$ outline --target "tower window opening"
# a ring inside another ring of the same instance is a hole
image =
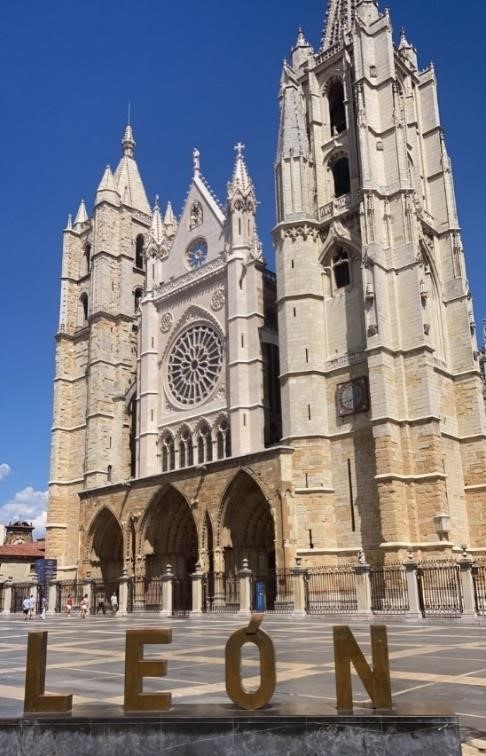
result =
[[[349,193],[351,189],[350,179],[349,162],[347,157],[342,157],[336,161],[332,167],[332,171],[334,184],[334,193],[336,198],[337,198]]]
[[[342,82],[338,81],[334,81],[330,86],[328,99],[329,99],[330,122],[331,128],[331,133],[333,136],[346,130],[346,115],[344,101],[344,88]]]
[[[137,288],[134,292],[134,309],[135,313],[137,313],[139,309],[141,299],[143,294],[143,290],[141,288]]]
[[[135,251],[135,267],[142,270],[144,269],[144,238],[142,234],[138,234],[136,238]]]
[[[168,432],[164,437],[162,443],[162,471],[167,472],[175,469],[175,451],[174,440],[172,436]]]
[[[81,277],[88,274],[91,269],[91,244],[87,243],[84,247],[81,271]]]
[[[107,481],[110,482],[112,481],[112,465],[108,465],[107,470]]]
[[[88,322],[88,295],[85,293],[83,293],[80,298],[80,326],[85,326]]]
[[[349,255],[347,251],[343,249],[341,249],[334,255],[332,263],[335,284],[336,288],[343,288],[350,285],[351,281]]]

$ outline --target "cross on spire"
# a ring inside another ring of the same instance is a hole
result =
[[[237,154],[237,157],[240,158],[243,156],[243,150],[245,149],[245,145],[240,142],[238,142],[234,147],[235,150]]]

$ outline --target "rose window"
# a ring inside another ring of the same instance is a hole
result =
[[[168,363],[168,381],[170,390],[174,398],[183,405],[194,405],[206,399],[215,387],[221,374],[223,358],[223,347],[221,335],[212,327],[208,325],[196,325],[187,330],[177,338],[170,353]]]

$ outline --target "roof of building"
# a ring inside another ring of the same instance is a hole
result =
[[[0,558],[10,557],[39,558],[43,558],[45,555],[45,547],[44,543],[24,543],[20,544],[9,544],[0,546]]]

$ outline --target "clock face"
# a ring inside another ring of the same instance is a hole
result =
[[[195,269],[203,265],[206,261],[208,252],[207,243],[202,239],[196,239],[188,248],[186,254],[187,262],[192,269]]]
[[[337,390],[337,401],[338,415],[343,416],[353,414],[357,412],[366,411],[368,408],[368,401],[367,384],[365,378],[359,378],[354,380],[338,385]]]

